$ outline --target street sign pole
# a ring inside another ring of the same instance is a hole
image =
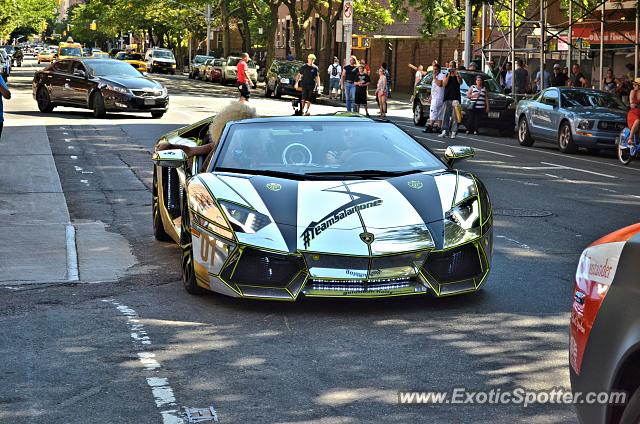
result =
[[[351,56],[352,40],[353,11],[353,5],[352,0],[345,0],[343,8],[343,19],[344,37],[344,41],[346,45],[345,64],[348,64]]]
[[[210,49],[211,27],[211,5],[208,3],[206,7],[206,21],[207,25],[206,36],[206,55],[209,56],[210,54]]]
[[[473,56],[472,51],[473,47],[472,42],[472,25],[473,21],[471,0],[466,0],[465,5],[465,21],[464,44],[464,54],[463,58],[465,67],[469,67]]]

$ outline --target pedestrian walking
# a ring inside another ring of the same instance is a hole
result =
[[[309,110],[315,93],[320,83],[319,70],[318,68],[314,63],[317,57],[313,54],[308,54],[307,63],[302,66],[296,76],[296,84],[302,88],[301,97],[301,111],[306,117],[310,114]]]
[[[513,73],[513,91],[515,95],[516,101],[520,100],[524,97],[527,92],[529,88],[529,73],[524,64],[523,60],[518,60],[516,69]]]
[[[477,75],[476,78],[475,84],[470,87],[467,92],[467,97],[471,102],[470,108],[468,109],[467,128],[467,134],[471,134],[478,135],[478,122],[489,110],[489,104],[487,100],[486,88],[484,86],[484,81],[481,75]]]
[[[349,64],[345,66],[342,71],[340,87],[345,95],[346,105],[347,112],[355,112],[354,97],[355,99],[355,87],[354,82],[358,71],[356,67],[356,60],[355,56],[351,56],[349,60]]]
[[[551,86],[554,87],[563,87],[567,85],[567,79],[568,81],[567,75],[563,72],[562,68],[559,64],[555,64],[553,67],[553,74],[551,78]]]
[[[0,76],[0,131],[0,139],[2,134],[4,120],[3,103],[2,97],[3,98],[8,100],[11,99],[11,93],[6,83],[1,75]]]
[[[449,64],[449,70],[443,80],[444,91],[442,127],[442,131],[439,137],[444,137],[450,134],[450,138],[456,138],[458,127],[458,121],[455,113],[454,108],[459,106],[461,102],[461,96],[460,87],[462,83],[462,79],[456,68],[456,62],[452,60]]]
[[[369,84],[371,80],[369,75],[365,71],[365,66],[361,64],[358,67],[358,74],[356,75],[354,83],[355,87],[355,112],[360,113],[360,107],[364,105],[365,112],[367,117],[370,116],[368,111],[367,98],[367,89]]]
[[[245,52],[242,55],[242,59],[237,65],[237,79],[238,89],[240,93],[239,101],[243,103],[250,100],[250,89],[254,86],[252,81],[248,73],[248,68],[249,54]]]
[[[588,81],[584,75],[582,74],[580,65],[576,64],[573,64],[572,69],[573,74],[570,80],[570,87],[581,87],[583,88],[588,86]]]
[[[384,68],[380,68],[378,71],[378,80],[376,88],[376,97],[379,108],[379,114],[382,118],[386,116],[386,108],[387,86],[387,82]]]
[[[443,84],[444,76],[440,71],[440,66],[437,62],[432,65],[433,69],[433,78],[431,88],[430,118],[423,132],[432,132],[434,131],[439,132],[441,127],[441,122],[444,94],[444,89]]]
[[[333,63],[329,66],[328,71],[330,84],[329,85],[329,99],[339,98],[340,87],[340,83],[342,68],[337,57],[333,57]]]

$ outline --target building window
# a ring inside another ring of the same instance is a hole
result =
[[[223,49],[223,35],[221,32],[217,32],[219,33],[216,33],[216,43],[217,49]]]

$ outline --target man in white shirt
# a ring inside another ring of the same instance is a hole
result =
[[[342,69],[340,65],[338,57],[334,57],[333,62],[328,68],[328,73],[330,78],[329,93],[329,99],[339,98],[340,81],[342,72]]]

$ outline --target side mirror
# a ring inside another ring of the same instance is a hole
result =
[[[86,78],[87,76],[85,72],[85,71],[77,69],[75,71],[74,69],[73,75],[82,78]]]
[[[475,157],[475,152],[473,148],[465,146],[448,146],[444,154],[446,161],[448,166],[453,166],[454,162],[459,160],[471,158]]]
[[[163,167],[173,168],[177,168],[183,166],[186,162],[188,158],[186,154],[183,150],[179,149],[172,149],[170,150],[162,150],[154,152],[152,156],[152,159],[156,165]]]

